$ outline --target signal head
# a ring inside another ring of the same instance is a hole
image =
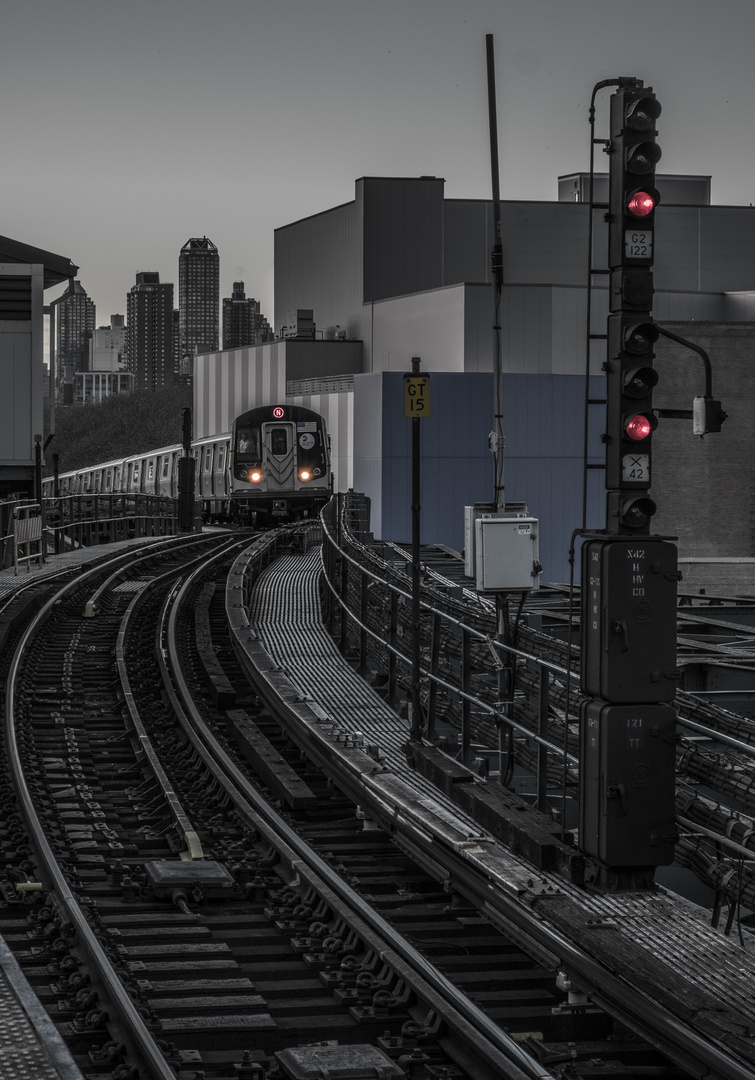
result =
[[[646,496],[637,496],[639,497],[622,500],[619,513],[621,525],[630,530],[644,529],[649,525],[651,517],[656,513],[657,507],[654,501]]]
[[[654,211],[660,200],[660,195],[656,188],[647,185],[647,187],[629,192],[626,197],[626,213],[639,219],[643,219],[649,217]]]
[[[650,436],[657,425],[657,420],[653,414],[637,413],[624,418],[624,429],[626,437],[635,442],[642,442]]]
[[[651,173],[655,170],[655,166],[662,156],[662,150],[656,142],[643,142],[629,148],[626,154],[626,167],[627,171],[634,174],[643,175]]]
[[[627,126],[638,131],[651,130],[662,111],[661,105],[656,97],[653,95],[640,97],[629,103],[627,109],[626,118]]]
[[[650,366],[636,368],[626,372],[624,376],[623,392],[627,397],[640,399],[649,395],[654,387],[658,382],[658,372]]]
[[[636,355],[640,355],[650,352],[659,335],[658,327],[652,322],[638,323],[627,326],[624,332],[622,347],[624,351]]]

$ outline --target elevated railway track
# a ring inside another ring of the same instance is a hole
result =
[[[83,1073],[93,1077],[272,1078],[328,1075],[439,1078],[650,1076],[736,1079],[755,1075],[750,934],[741,908],[748,902],[750,722],[689,696],[687,722],[700,726],[680,745],[680,853],[717,891],[719,912],[704,911],[662,890],[629,895],[597,895],[572,836],[568,808],[575,779],[573,651],[560,637],[520,624],[514,703],[504,716],[516,734],[501,743],[488,612],[451,574],[427,564],[423,699],[438,715],[434,741],[407,751],[408,721],[401,716],[408,662],[390,651],[406,645],[399,558],[361,542],[346,513],[338,521],[340,557],[363,569],[329,576],[327,547],[313,527],[253,536],[206,535],[192,553],[184,538],[159,541],[146,564],[133,554],[36,601],[8,622],[4,735],[10,771],[2,778],[5,824],[0,852],[0,926]],[[519,773],[541,774],[541,795],[524,800],[483,773],[508,758]],[[379,572],[400,586],[395,602],[367,575]],[[351,603],[344,621],[328,600],[321,618],[322,595]],[[541,623],[552,616],[539,596]]]

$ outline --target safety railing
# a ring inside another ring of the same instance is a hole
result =
[[[43,562],[43,534],[42,509],[40,505],[30,503],[15,507],[13,513],[13,563],[16,576],[20,564],[26,563],[28,572],[31,568],[31,563],[36,559],[41,566]]]
[[[166,497],[131,493],[127,494],[66,495],[43,500],[46,532],[49,546],[56,553],[72,548],[86,547],[139,537],[175,535],[178,531],[177,501]]]
[[[498,761],[498,778],[509,784],[515,761],[536,777],[536,806],[546,811],[548,790],[577,793],[578,736],[569,715],[576,703],[578,676],[561,666],[497,638],[495,614],[481,604],[475,608],[454,598],[453,590],[425,580],[422,590],[420,623],[421,733],[431,741],[443,741],[438,728],[448,725],[457,731],[459,760],[485,773],[491,758]],[[368,515],[361,498],[350,493],[334,496],[321,515],[323,527],[324,616],[329,629],[344,653],[395,709],[402,706],[412,685],[412,639],[410,563],[391,565],[364,530]]]

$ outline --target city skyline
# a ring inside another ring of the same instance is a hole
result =
[[[593,86],[600,80],[631,74],[653,86],[664,108],[658,126],[664,155],[658,171],[711,175],[713,203],[743,205],[755,203],[755,141],[751,136],[755,77],[747,50],[755,12],[748,0],[722,0],[714,12],[699,0],[636,0],[631,7],[605,0],[231,0],[220,6],[201,0],[134,0],[128,5],[72,0],[63,5],[42,1],[8,8],[0,49],[0,87],[14,107],[3,116],[5,235],[71,258],[103,321],[122,311],[135,274],[147,268],[178,284],[177,252],[187,236],[211,236],[221,254],[221,297],[230,296],[236,279],[273,315],[273,229],[351,200],[357,176],[444,176],[447,198],[489,198],[491,186],[484,34],[494,38],[502,199],[555,200],[558,175],[587,170],[589,159],[588,109]],[[597,98],[597,136],[606,134],[609,89]],[[47,303],[63,290],[47,291]]]

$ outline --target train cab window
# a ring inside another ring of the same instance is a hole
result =
[[[270,430],[270,445],[271,453],[275,456],[285,456],[288,452],[288,432],[286,428],[280,427],[275,427]]]
[[[260,435],[260,428],[238,427],[236,435],[236,450],[237,456],[246,459],[257,461],[261,460]]]

